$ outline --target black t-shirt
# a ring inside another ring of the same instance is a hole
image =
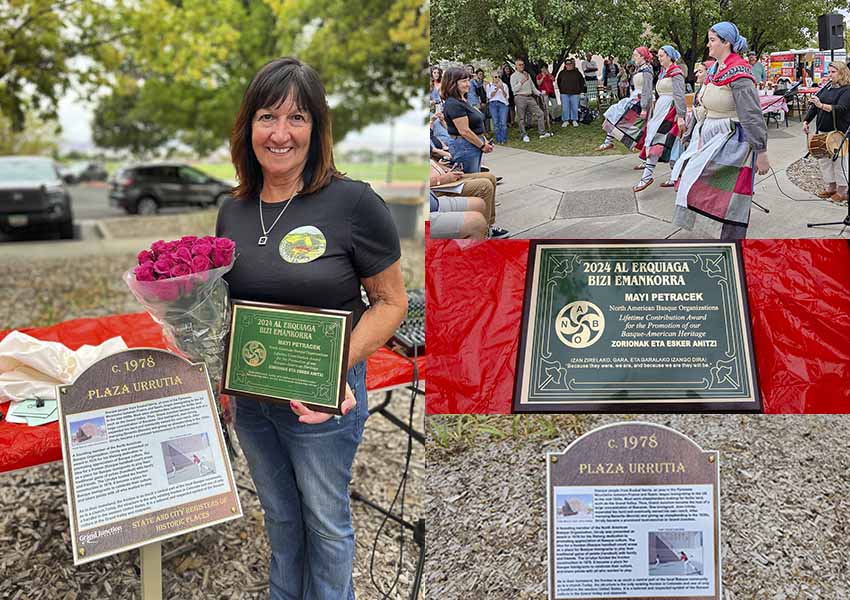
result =
[[[460,135],[456,127],[453,122],[454,119],[467,117],[469,121],[469,127],[475,134],[482,135],[484,132],[484,118],[482,113],[468,104],[450,96],[445,102],[443,110],[446,120],[447,128],[450,135],[456,136]]]
[[[270,232],[265,246],[258,246],[258,239],[262,235],[257,198],[246,200],[227,199],[219,209],[215,235],[235,240],[237,257],[233,268],[224,278],[229,283],[231,298],[236,299],[353,311],[355,326],[366,309],[362,301],[360,280],[380,273],[400,258],[400,243],[394,222],[384,201],[364,182],[335,178],[327,186],[312,194],[296,196]],[[270,227],[287,202],[262,204],[265,227]]]

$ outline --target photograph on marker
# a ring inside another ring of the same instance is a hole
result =
[[[215,474],[215,465],[212,454],[207,433],[206,432],[161,442],[161,448],[169,484],[177,484],[211,474]]]
[[[593,521],[593,494],[556,494],[556,513],[558,521]]]
[[[93,445],[100,442],[104,442],[108,441],[108,434],[105,421],[105,416],[98,416],[70,422],[69,425],[71,446],[76,447],[83,445]]]
[[[698,576],[704,574],[703,545],[703,531],[660,531],[648,533],[649,576]]]

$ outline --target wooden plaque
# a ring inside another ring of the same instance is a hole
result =
[[[737,243],[709,241],[585,241],[531,240],[513,406],[514,412],[761,412],[761,403],[753,349],[743,261]]]

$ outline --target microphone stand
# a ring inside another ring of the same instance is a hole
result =
[[[811,223],[807,224],[807,228],[816,227],[838,225],[842,225],[843,227],[839,235],[843,235],[845,229],[850,226],[850,200],[847,201],[847,215],[842,221],[821,223]],[[845,144],[850,143],[848,140],[848,135],[850,135],[850,126],[844,133],[841,143],[835,151],[831,160],[835,161],[839,160],[841,151]],[[850,160],[848,160],[848,170],[850,170]],[[848,152],[848,159],[850,159],[850,152]],[[845,175],[849,172],[845,171]],[[848,196],[850,196],[850,192],[848,192]]]

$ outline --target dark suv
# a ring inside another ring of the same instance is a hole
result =
[[[179,163],[159,163],[131,166],[119,170],[112,181],[109,197],[111,205],[122,208],[128,213],[147,215],[156,213],[161,207],[183,205],[211,206],[220,204],[223,199],[228,196],[233,187],[230,183],[211,177],[192,167]]]
[[[95,162],[77,162],[63,169],[59,169],[64,181],[69,184],[74,184],[89,181],[106,181],[108,178],[108,173],[102,164]]]
[[[71,208],[71,198],[60,177],[56,164],[50,158],[26,156],[0,157],[0,231],[7,234],[26,230],[43,229],[53,229],[64,239],[73,239],[73,220]]]

